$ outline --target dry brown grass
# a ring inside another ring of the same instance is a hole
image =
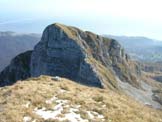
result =
[[[162,111],[156,110],[145,106],[139,103],[126,95],[120,94],[110,90],[96,88],[80,85],[69,80],[62,78],[60,82],[51,80],[51,77],[41,76],[42,77],[31,79],[26,80],[28,81],[19,82],[12,86],[5,87],[0,89],[0,108],[3,108],[0,111],[0,122],[22,122],[24,116],[29,116],[33,119],[37,119],[38,122],[42,122],[45,121],[33,113],[34,107],[41,107],[45,105],[45,100],[49,99],[54,96],[56,96],[61,99],[66,99],[70,101],[70,105],[81,105],[80,111],[81,117],[89,119],[85,112],[88,111],[95,111],[105,116],[106,122],[162,122]],[[63,93],[59,93],[59,89],[64,89],[69,92]],[[25,108],[24,105],[30,101],[31,103],[28,108]],[[51,106],[46,106],[49,110]],[[53,120],[49,120],[49,122],[55,121]]]
[[[76,39],[77,35],[77,31],[74,27],[70,27],[62,24],[56,23],[55,24],[56,26],[60,28],[66,33],[68,37],[72,39]]]

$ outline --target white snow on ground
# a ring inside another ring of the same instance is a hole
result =
[[[89,122],[89,120],[85,119],[83,119],[79,113],[79,107],[80,109],[81,105],[69,105],[70,101],[66,100],[59,99],[55,96],[50,99],[51,100],[46,100],[46,104],[52,104],[54,102],[58,104],[52,109],[54,110],[48,110],[45,108],[40,109],[36,108],[35,108],[33,112],[38,115],[42,117],[42,118],[46,120],[51,119],[55,119],[59,121],[62,121],[67,120],[71,122]],[[96,119],[101,119],[101,122],[103,122],[105,120],[103,115],[100,114],[96,112],[92,111],[88,111],[87,113],[92,120],[98,118]],[[68,112],[64,114],[62,114],[62,113],[64,109],[64,108],[68,109]]]
[[[56,76],[52,78],[52,80],[57,81],[61,81],[61,77],[57,76]]]
[[[86,119],[82,119],[80,115],[81,114],[78,114],[74,113],[79,111],[79,110],[74,108],[70,108],[69,113],[68,113],[64,115],[66,117],[58,119],[62,121],[65,120],[69,120],[71,122],[90,122]]]
[[[61,113],[63,110],[64,104],[65,106],[68,102],[68,100],[62,100],[55,97],[52,98],[48,101],[46,102],[48,103],[55,100],[55,101],[57,104],[53,109],[53,111],[49,110],[46,110],[46,108],[38,109],[37,108],[34,110],[34,114],[35,113],[45,119],[45,120],[50,119],[56,119],[60,121],[67,120],[69,120],[71,122],[88,122],[88,120],[82,119],[80,115],[81,114],[78,114],[74,113],[80,111],[76,108],[70,108],[69,113],[65,114],[64,113],[64,117],[60,117],[58,116],[62,114]]]
[[[103,121],[105,121],[104,116],[94,111],[87,111],[87,113],[91,120],[92,119],[98,118],[101,119]]]
[[[29,122],[33,119],[31,117],[27,116],[26,115],[23,119],[23,122]]]
[[[57,117],[60,113],[61,115],[61,113],[63,110],[63,105],[65,105],[65,103],[69,102],[66,100],[61,100],[55,97],[51,98],[48,102],[47,100],[46,103],[50,103],[54,101],[55,99],[57,101],[55,101],[57,104],[53,109],[53,111],[49,110],[46,110],[46,108],[39,109],[37,108],[33,111],[38,115],[39,115],[43,118],[47,120],[48,119],[60,119]]]
[[[52,97],[51,99],[44,101],[48,104],[52,104],[52,102],[53,102],[58,98],[54,96],[55,97]]]
[[[80,106],[82,105],[76,105],[73,107],[78,108],[82,107]]]
[[[96,112],[92,111],[91,111],[97,118],[104,119],[104,116]]]
[[[29,105],[32,104],[28,101],[25,105],[22,105],[26,108],[29,108]]]
[[[33,119],[29,116],[25,116],[23,119],[23,122],[37,122],[37,120],[36,119],[32,120]]]
[[[91,111],[87,111],[88,115],[90,118],[90,119],[94,119],[95,118],[93,114],[92,115]]]
[[[59,98],[55,96],[50,99],[45,101],[46,104],[53,104],[53,102],[55,106],[52,108],[50,108],[50,110],[44,107],[43,107],[40,109],[36,107],[32,112],[38,115],[45,120],[51,119],[61,121],[78,122],[88,122],[95,121],[97,119],[101,120],[100,121],[100,122],[104,122],[105,121],[104,116],[94,111],[87,111],[88,118],[86,119],[82,118],[80,112],[81,114],[80,110],[82,106],[80,105],[74,104],[72,105],[69,100],[67,100],[59,99]],[[24,116],[23,121],[24,122],[34,122],[38,121],[36,119],[32,119],[32,117],[28,116]],[[23,107],[28,108],[29,108],[31,104],[32,103],[28,101],[27,103],[23,105]],[[69,91],[62,89],[61,90],[60,88],[59,93],[68,93]],[[102,107],[105,107],[105,105],[102,105]],[[86,113],[86,110],[82,110],[85,111]],[[88,120],[89,119],[91,120]]]
[[[69,92],[67,90],[61,89],[60,88],[60,92],[62,93]]]

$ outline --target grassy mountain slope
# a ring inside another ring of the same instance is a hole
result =
[[[3,122],[23,122],[21,121],[28,122],[26,121],[33,122],[60,122],[58,121],[68,122],[76,120],[76,121],[91,122],[162,122],[161,115],[162,117],[162,112],[148,107],[141,104],[130,97],[127,96],[122,93],[118,93],[107,89],[102,89],[80,85],[74,82],[64,78],[51,77],[45,76],[40,76],[42,77],[28,79],[22,82],[20,81],[11,86],[7,86],[0,89],[0,121]]]

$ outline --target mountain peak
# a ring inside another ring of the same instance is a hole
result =
[[[70,26],[69,26],[62,24],[58,23],[54,23],[54,24],[48,26],[47,29],[50,28],[57,28],[61,30],[61,32],[67,33],[66,34],[68,37],[74,39],[72,38],[76,38],[77,34],[77,31],[80,30],[74,27]]]

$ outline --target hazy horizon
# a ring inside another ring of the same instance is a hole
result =
[[[162,40],[162,15],[160,14],[162,1],[158,0],[123,0],[121,1],[115,0],[67,0],[69,1],[63,0],[27,0],[29,1],[24,0],[18,1],[20,0],[11,0],[13,1],[5,0],[1,0],[0,3],[1,7],[0,16],[0,31],[12,31],[20,33],[41,33],[47,25],[57,22],[73,26],[76,26],[84,30],[88,30],[100,34],[116,35],[120,36],[124,35],[125,36],[139,36],[151,38],[159,40]]]

